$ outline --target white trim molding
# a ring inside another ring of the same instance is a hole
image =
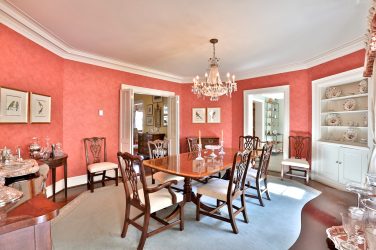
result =
[[[0,0],[0,22],[53,53],[65,59],[71,60],[121,71],[173,82],[176,83],[192,83],[192,78],[159,71],[149,68],[131,64],[111,58],[93,54],[75,49],[62,39],[55,36],[49,31],[36,21],[19,10],[11,4],[4,0]],[[290,64],[246,70],[241,72],[234,72],[238,80],[242,80],[257,77],[307,69],[359,50],[364,48],[364,37],[358,37],[352,41],[345,43],[338,47],[306,60]]]

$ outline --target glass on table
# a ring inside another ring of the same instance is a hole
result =
[[[376,249],[376,200],[368,199],[364,199],[361,201],[362,205],[366,208],[366,213],[364,221],[364,227],[365,237],[367,249]]]
[[[366,196],[366,197],[374,195],[376,192],[375,188],[366,184],[362,184],[351,182],[346,184],[346,190],[353,193],[356,193],[358,196],[357,205],[359,209],[360,205],[360,201],[362,197],[362,196]]]
[[[353,244],[353,240],[355,233],[355,228],[353,224],[353,220],[351,212],[343,212],[345,213],[341,213],[342,221],[343,228],[347,235],[347,240],[340,243],[341,249],[351,250],[355,250],[358,248]]]

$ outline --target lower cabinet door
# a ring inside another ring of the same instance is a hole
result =
[[[326,144],[320,144],[319,147],[319,156],[318,158],[319,162],[319,166],[320,176],[323,178],[328,179],[332,181],[338,182],[339,175],[338,164],[338,146],[334,145]]]
[[[339,147],[339,183],[345,184],[350,182],[361,183],[365,182],[365,175],[367,171],[368,161],[368,155],[367,151],[363,150],[356,149],[344,147]]]

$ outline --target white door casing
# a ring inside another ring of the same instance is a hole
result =
[[[179,114],[179,96],[170,96],[172,97],[168,97],[168,128],[169,150],[169,155],[176,155],[180,153],[179,138],[180,138],[179,131],[179,119],[180,121]]]

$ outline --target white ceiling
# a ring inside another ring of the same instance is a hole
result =
[[[3,4],[12,5],[39,25],[48,33],[69,48],[125,63],[131,65],[190,79],[197,74],[203,75],[208,66],[207,61],[212,52],[209,38],[218,38],[217,55],[220,59],[220,71],[223,75],[228,71],[236,74],[238,78],[244,78],[271,69],[281,70],[290,66],[302,65],[327,53],[348,47],[359,50],[362,38],[366,32],[367,16],[371,0],[286,0],[282,1],[272,0],[207,0],[203,1],[185,0],[134,1],[128,0],[62,0],[58,1],[44,0],[0,0]]]

